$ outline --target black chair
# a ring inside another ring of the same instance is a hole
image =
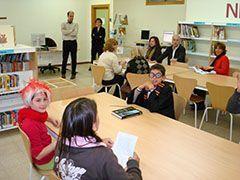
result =
[[[49,48],[53,48],[57,47],[57,46],[56,42],[52,39],[47,37],[46,39],[45,37],[45,45],[42,46],[41,49],[47,51],[49,51]],[[58,72],[60,72],[60,68],[55,65],[52,65],[50,62],[48,65],[44,66],[39,66],[40,71],[42,74],[47,70],[51,71],[50,72],[52,71],[53,73],[57,72],[54,70],[58,70]]]

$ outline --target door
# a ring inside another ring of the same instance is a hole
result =
[[[110,19],[109,15],[110,13],[109,4],[104,4],[102,5],[92,5],[92,13],[91,11],[92,17],[92,29],[95,25],[95,22],[96,18],[101,18],[103,22],[102,26],[105,28],[106,33],[105,42],[108,37],[109,39],[110,23]]]

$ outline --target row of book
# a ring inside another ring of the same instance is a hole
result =
[[[29,70],[30,66],[29,68],[30,62],[28,61],[14,61],[12,62],[0,62],[0,73],[16,72],[17,71],[25,71]]]
[[[11,88],[15,88],[19,86],[19,75],[17,74],[14,74],[10,75],[0,75],[0,92],[3,92],[11,90]]]
[[[198,38],[200,37],[199,31],[197,26],[191,25],[187,25],[181,24],[180,26],[180,30],[179,34],[183,37],[187,37]]]
[[[193,52],[197,51],[196,50],[196,44],[194,40],[184,40],[183,39],[182,44],[186,50]]]
[[[18,110],[12,110],[14,111],[10,111],[2,112],[0,114],[0,129],[8,128],[9,127],[16,126],[17,124],[18,114]]]
[[[16,54],[10,54],[0,55],[0,62],[6,62],[21,61],[29,61],[30,59],[30,54],[28,53],[20,53]]]

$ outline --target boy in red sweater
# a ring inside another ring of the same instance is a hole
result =
[[[48,113],[45,111],[50,102],[50,95],[51,95],[49,87],[44,84],[40,82],[35,80],[31,80],[27,86],[21,91],[22,98],[24,103],[26,107],[22,108],[19,112],[18,117],[18,122],[21,129],[26,133],[29,138],[31,146],[31,154],[33,163],[41,170],[48,170],[53,169],[54,163],[53,158],[55,153],[56,141],[52,142],[51,136],[48,133],[45,123],[47,121],[51,122],[54,126],[58,127],[60,123],[56,120],[48,119]]]

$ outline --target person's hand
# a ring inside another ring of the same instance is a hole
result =
[[[144,87],[146,90],[150,90],[154,89],[154,85],[150,82],[146,82],[144,85]]]
[[[238,72],[237,77],[237,90],[240,94],[240,74]]]
[[[106,144],[108,148],[112,148],[114,143],[110,138],[105,138],[101,140],[104,141],[102,142]]]
[[[125,66],[126,64],[126,60],[121,60],[120,63],[121,66]]]
[[[207,66],[201,68],[206,71],[211,70],[213,70],[213,67]]]
[[[135,151],[133,157],[129,157],[129,160],[132,159],[136,160],[139,164],[140,160],[140,159],[136,152]]]
[[[204,67],[200,65],[195,65],[196,68],[202,69]]]
[[[59,121],[55,119],[51,119],[51,123],[54,124],[52,125],[58,128],[60,127],[60,122]]]

